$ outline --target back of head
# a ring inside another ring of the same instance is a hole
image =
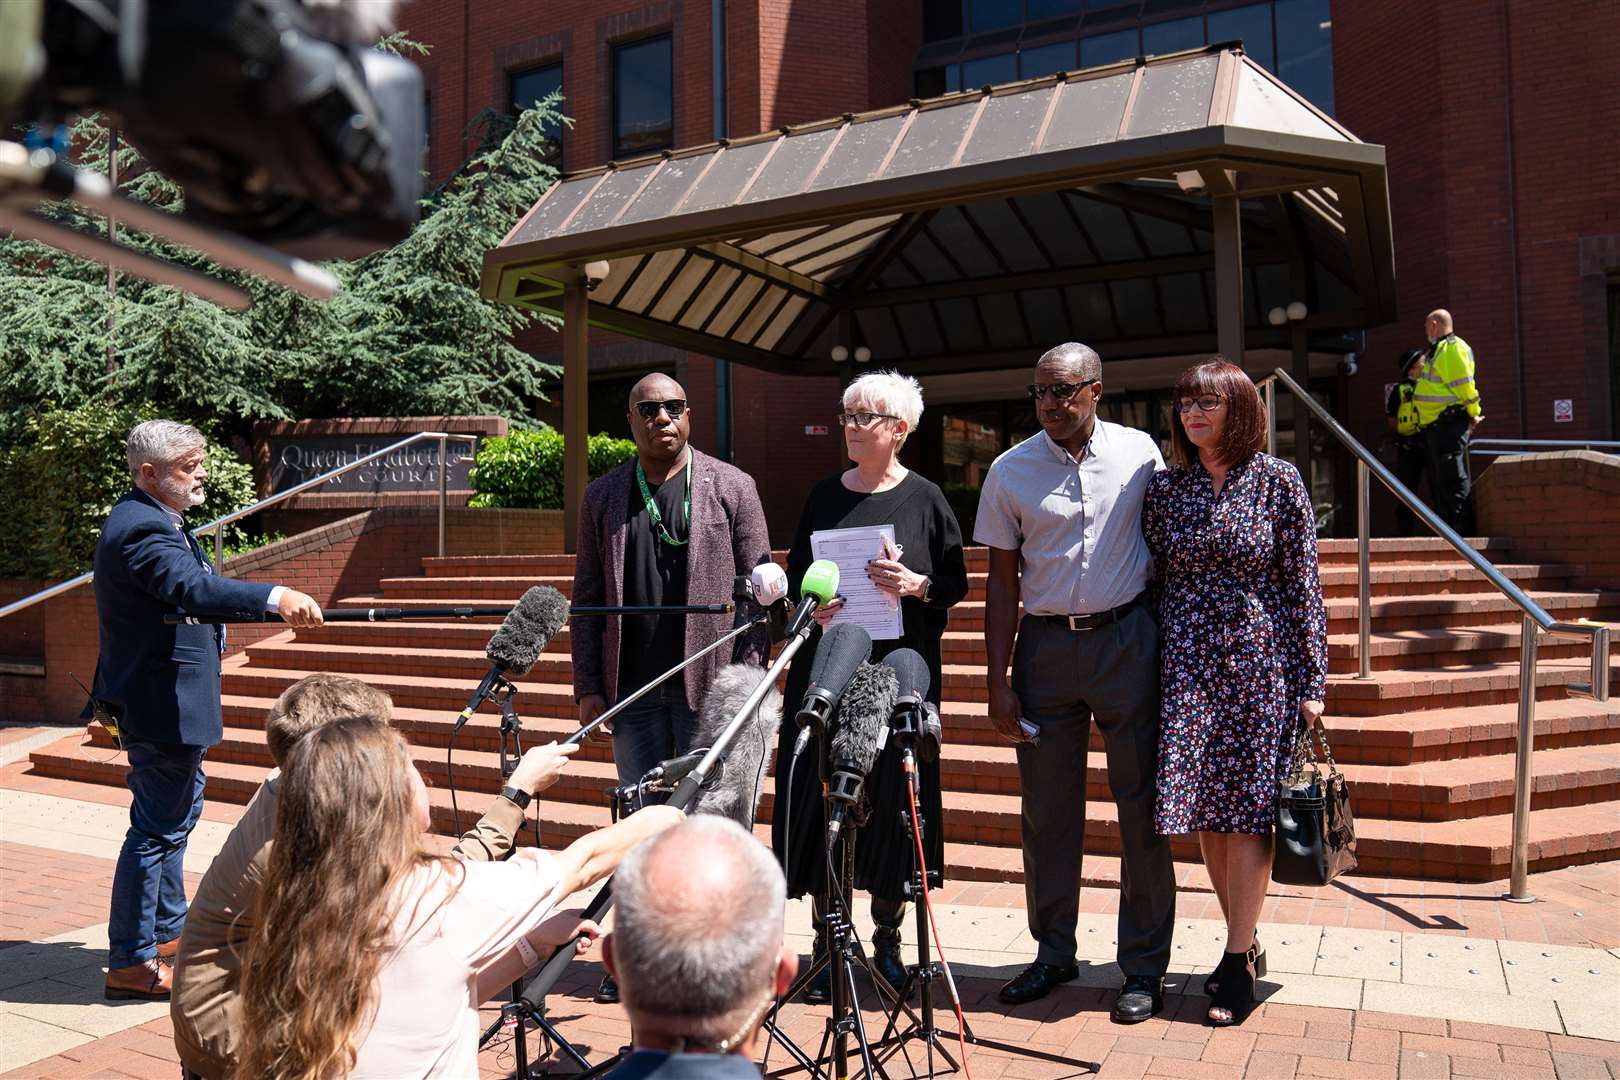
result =
[[[709,1046],[738,1037],[762,1002],[774,997],[774,978],[783,940],[786,883],[773,855],[754,836],[731,819],[698,815],[642,844],[621,863],[613,881],[616,905],[613,933],[613,957],[626,1007],[637,1024],[655,1022],[664,1033]]]
[[[401,881],[422,861],[419,831],[412,813],[413,787],[409,754],[404,739],[384,722],[371,718],[338,719],[311,730],[290,749],[281,785],[271,857],[260,892],[243,971],[239,1075],[256,1078],[312,1078],[347,1074],[355,1059],[354,1035],[373,1004],[375,979],[393,923],[393,897]]]
[[[265,727],[268,748],[277,767],[284,769],[293,746],[311,731],[337,719],[367,718],[386,724],[391,720],[392,701],[386,692],[352,677],[329,673],[316,673],[299,680],[282,693],[267,714]]]

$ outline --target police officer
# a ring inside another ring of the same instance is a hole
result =
[[[1427,465],[1427,449],[1419,429],[1417,405],[1413,399],[1417,380],[1423,370],[1428,351],[1414,348],[1403,354],[1399,361],[1400,379],[1392,386],[1386,402],[1387,425],[1394,434],[1395,457],[1393,471],[1402,484],[1416,494]],[[1397,499],[1396,528],[1398,536],[1415,536],[1415,516],[1405,504]]]
[[[1425,368],[1416,382],[1413,399],[1417,409],[1419,426],[1426,446],[1433,505],[1440,517],[1456,531],[1466,536],[1474,529],[1467,444],[1474,429],[1483,418],[1480,397],[1475,384],[1475,364],[1470,346],[1455,334],[1451,314],[1442,308],[1428,314],[1425,325],[1430,347]]]

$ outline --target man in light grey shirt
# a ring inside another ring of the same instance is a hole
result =
[[[1157,627],[1143,595],[1152,565],[1139,520],[1150,477],[1164,465],[1158,448],[1146,433],[1098,420],[1095,407],[1102,393],[1100,357],[1086,345],[1066,342],[1042,355],[1029,388],[1043,431],[997,457],[983,484],[973,539],[991,548],[986,621],[990,720],[999,732],[1016,743],[1022,791],[1022,840],[1029,928],[1038,946],[1036,961],[1001,989],[1001,999],[1013,1005],[1035,1000],[1077,975],[1075,940],[1084,838],[1088,746],[1093,716],[1103,737],[1109,785],[1118,810],[1121,881],[1117,956],[1125,980],[1111,1013],[1116,1023],[1139,1023],[1161,1010],[1174,916],[1175,879],[1168,842],[1154,827],[1160,702]]]

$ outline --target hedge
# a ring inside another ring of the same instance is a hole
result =
[[[470,477],[475,494],[469,502],[472,507],[495,507],[560,509],[563,504],[564,435],[552,428],[511,432],[508,436],[485,439],[480,447]],[[588,438],[588,476],[595,479],[635,456],[635,442],[599,433]]]

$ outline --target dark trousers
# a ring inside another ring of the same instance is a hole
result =
[[[1019,743],[1017,753],[1022,789],[1022,841],[1029,929],[1038,945],[1037,961],[1064,965],[1074,960],[1086,813],[1087,751],[1093,717],[1104,741],[1109,785],[1118,810],[1122,855],[1117,941],[1119,965],[1125,975],[1162,976],[1167,970],[1175,910],[1175,877],[1168,840],[1154,826],[1160,713],[1157,626],[1145,606],[1138,606],[1119,621],[1092,630],[1071,631],[1065,625],[1037,617],[1022,619],[1013,659],[1013,687],[1027,719],[1041,728],[1038,744]]]
[[[1460,410],[1443,415],[1422,430],[1427,451],[1432,505],[1441,519],[1464,537],[1472,535],[1474,528],[1468,455],[1470,429],[1467,414]]]
[[[684,681],[678,675],[629,706],[613,719],[614,760],[621,786],[634,784],[648,771],[660,762],[686,753],[691,749],[697,714],[686,704]]]
[[[187,911],[183,865],[186,842],[203,809],[204,778],[202,767],[205,747],[157,744],[130,740],[125,745],[128,762],[126,782],[132,795],[130,825],[114,870],[109,919],[109,967],[116,968],[142,963],[156,955],[156,944],[179,937]]]
[[[1416,495],[1423,477],[1428,467],[1428,449],[1422,437],[1416,435],[1397,439],[1395,445],[1395,460],[1393,470],[1398,480]],[[1416,517],[1405,504],[1397,500],[1396,513],[1396,536],[1407,537],[1416,535]]]

